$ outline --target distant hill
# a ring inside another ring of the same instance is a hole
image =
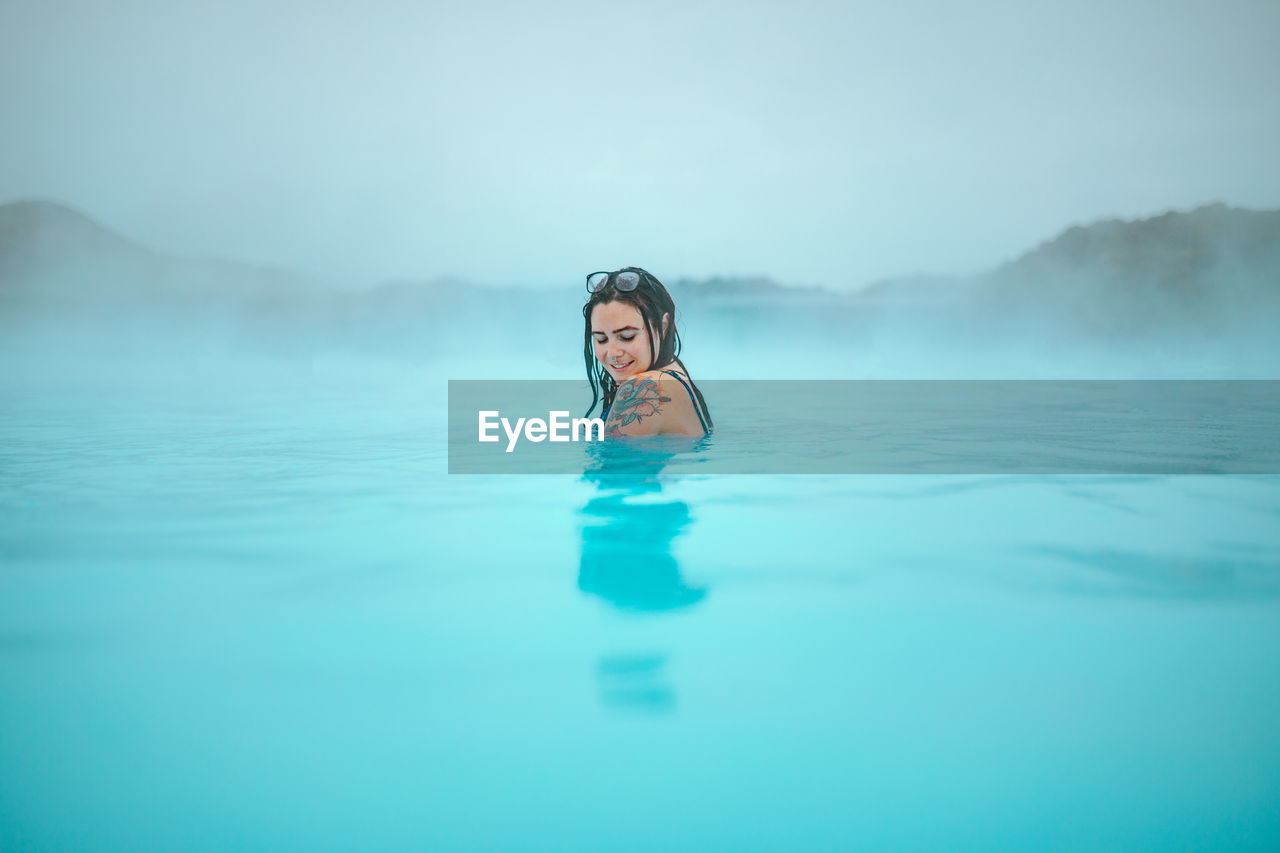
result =
[[[451,339],[471,332],[498,303],[526,321],[544,322],[553,310],[563,315],[562,305],[547,305],[546,295],[525,290],[491,291],[454,279],[387,282],[357,290],[334,290],[290,271],[227,260],[186,258],[149,250],[82,213],[55,202],[35,200],[0,205],[0,324],[8,324],[10,337],[58,330],[60,339],[108,342],[113,352],[123,340],[130,350],[179,346],[295,354],[334,349],[417,357],[445,352]]]
[[[1155,217],[1132,220],[1110,219],[1072,228],[989,274],[993,283],[1020,285],[1040,281],[1064,286],[1074,281],[1102,285],[1107,288],[1152,287],[1164,293],[1191,299],[1214,290],[1227,277],[1264,286],[1280,286],[1280,211],[1254,211],[1213,204],[1185,212],[1171,211]]]
[[[997,341],[1014,342],[1045,352],[1093,343],[1129,346],[1159,340],[1166,351],[1195,340],[1272,352],[1280,313],[1280,211],[1253,211],[1214,205],[1137,220],[1110,219],[1071,228],[989,273],[966,278],[918,275],[884,280],[852,293],[786,286],[764,276],[668,280],[681,312],[681,328],[690,342],[717,335],[737,346],[804,341],[808,346],[861,348],[882,359],[888,353],[943,348],[992,351]],[[391,356],[465,353],[476,347],[501,346],[500,329],[520,328],[522,352],[563,353],[566,339],[581,339],[580,290],[483,289],[459,280],[389,282],[359,290],[333,291],[288,271],[229,261],[182,258],[151,251],[71,208],[47,200],[0,204],[0,321],[11,334],[60,325],[69,336],[185,345],[193,342],[293,352],[347,347]]]
[[[1213,204],[1185,212],[1172,211],[1155,217],[1131,220],[1110,219],[1074,227],[982,277],[975,305],[1002,317],[1054,319],[1057,323],[1105,336],[1148,334],[1165,329],[1215,331],[1269,315],[1274,324],[1280,303],[1280,211],[1254,211]]]
[[[709,278],[697,279],[685,277],[664,283],[680,305],[687,301],[710,305],[740,304],[745,303],[764,304],[780,300],[805,301],[830,299],[834,294],[821,288],[786,286],[764,276],[714,276]]]
[[[29,200],[0,206],[0,298],[9,303],[61,297],[68,288],[80,299],[92,299],[111,287],[112,282],[128,279],[128,292],[164,274],[165,258],[145,249],[76,210],[49,201]]]
[[[969,297],[972,280],[953,276],[927,275],[916,275],[888,278],[873,282],[857,292],[856,297],[860,304],[888,307],[904,307],[951,304]]]
[[[42,200],[24,200],[0,206],[0,269],[4,274],[2,281],[13,282],[15,276],[37,265],[43,267],[82,258],[98,261],[145,264],[151,262],[153,254],[80,212],[53,202]]]
[[[52,296],[65,305],[67,299],[162,302],[176,298],[188,302],[193,299],[221,302],[296,294],[305,289],[305,279],[288,271],[225,260],[184,258],[150,250],[115,232],[78,210],[47,200],[25,200],[0,206],[0,295],[11,301],[41,301]]]

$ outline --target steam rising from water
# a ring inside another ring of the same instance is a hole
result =
[[[883,282],[853,294],[782,286],[764,279],[689,280],[665,275],[678,307],[685,362],[694,378],[1265,378],[1280,374],[1280,347],[1273,333],[1280,306],[1280,215],[1213,207],[1133,223],[1107,222],[1072,230],[990,274],[966,279],[916,278]],[[0,207],[0,320],[4,333],[0,351],[10,383],[37,384],[52,379],[100,382],[283,382],[380,377],[393,381],[439,382],[449,378],[580,378],[583,374],[582,284],[568,281],[560,290],[485,289],[457,280],[387,283],[363,290],[325,288],[291,273],[240,264],[172,258],[147,251],[71,210],[46,202]]]

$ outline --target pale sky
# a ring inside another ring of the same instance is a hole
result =
[[[665,277],[765,273],[787,283],[855,287],[883,276],[923,271],[969,273],[992,267],[1076,222],[1145,215],[1217,201],[1248,207],[1280,207],[1280,2],[1273,0],[1094,2],[717,2],[641,3],[191,2],[1,0],[0,22],[0,202],[36,196],[63,201],[155,249],[264,262],[355,283],[456,274],[483,283],[578,287],[587,271],[638,263]]]

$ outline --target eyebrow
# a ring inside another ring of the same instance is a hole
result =
[[[621,332],[631,330],[638,331],[642,330],[638,327],[632,326],[626,326],[613,330],[613,335]],[[592,334],[605,334],[605,332],[601,330],[597,330],[593,329]]]

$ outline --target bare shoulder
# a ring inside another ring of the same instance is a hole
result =
[[[618,385],[605,431],[615,435],[643,435],[692,433],[688,425],[690,415],[696,416],[688,396],[677,379],[659,370],[650,370],[627,379]]]

